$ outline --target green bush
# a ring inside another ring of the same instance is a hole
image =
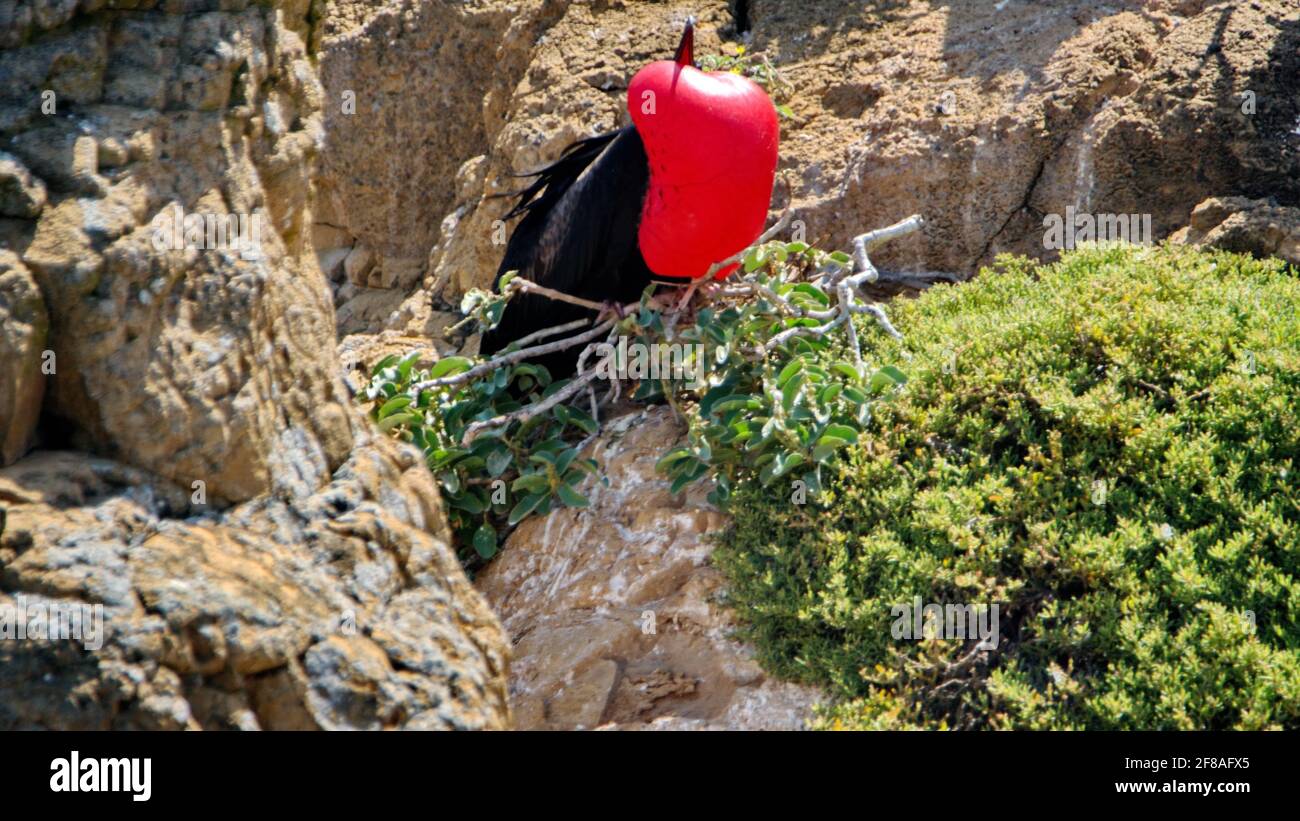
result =
[[[737,484],[730,503],[736,524],[720,538],[715,560],[730,579],[731,600],[764,665],[779,675],[822,685],[839,699],[820,720],[828,728],[1300,728],[1300,351],[1300,284],[1280,263],[1169,247],[1085,248],[1048,267],[1006,257],[968,284],[938,287],[892,308],[901,343],[863,322],[865,351],[877,366],[895,365],[908,377],[890,401],[876,404],[865,434],[824,472],[824,493],[803,505],[751,479]],[[973,652],[973,639],[893,639],[891,606],[915,600],[929,603],[998,604],[1000,643],[994,652]]]
[[[625,315],[589,322],[568,337],[553,332],[521,349],[517,341],[488,361],[452,355],[423,370],[416,367],[422,352],[389,356],[373,365],[370,382],[360,397],[380,430],[420,448],[440,485],[462,565],[471,573],[493,558],[510,531],[527,517],[589,504],[578,488],[588,475],[601,476],[600,464],[578,455],[599,429],[595,382],[603,393],[615,383],[637,401],[667,401],[689,426],[685,442],[665,453],[658,463],[675,493],[696,482],[711,482],[710,500],[725,508],[732,482],[750,476],[768,485],[796,476],[809,496],[818,493],[822,467],[855,440],[878,399],[905,377],[893,366],[872,370],[859,363],[845,334],[852,311],[872,311],[848,289],[855,263],[848,255],[775,240],[746,249],[739,272],[729,277],[725,288],[705,289],[685,306],[677,289],[651,285]],[[555,339],[586,341],[595,353],[580,376],[553,381],[546,368],[527,359]],[[466,320],[487,327],[499,321],[519,282],[507,275],[501,292],[470,291],[461,303]],[[636,367],[627,345],[676,347],[678,367],[647,374]]]

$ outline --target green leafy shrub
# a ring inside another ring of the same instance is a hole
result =
[[[420,447],[440,485],[462,564],[471,570],[495,556],[502,532],[533,513],[543,515],[558,506],[586,507],[588,500],[575,489],[584,476],[597,470],[594,460],[578,458],[580,439],[597,431],[595,421],[579,407],[560,405],[547,414],[506,426],[466,444],[465,435],[471,424],[516,411],[527,401],[540,402],[565,385],[553,382],[545,368],[524,361],[457,384],[420,388],[421,383],[467,373],[475,362],[462,356],[442,358],[429,370],[415,370],[418,351],[403,357],[390,356],[376,364],[364,398],[371,404],[371,415],[380,429]]]
[[[834,292],[823,280],[804,276],[823,266],[846,271],[853,265],[847,254],[826,254],[804,244],[772,242],[753,249],[746,255],[742,274],[730,288],[735,294],[700,310],[676,338],[680,342],[701,347],[712,372],[707,387],[678,405],[688,424],[687,443],[664,454],[657,467],[671,479],[673,493],[706,476],[716,484],[708,499],[719,506],[727,505],[733,484],[750,478],[767,487],[782,479],[799,481],[808,494],[820,492],[822,468],[842,448],[856,441],[876,399],[904,379],[902,373],[891,365],[874,371],[860,366],[849,353],[839,332],[811,333],[833,321],[837,308]]]
[[[553,381],[545,368],[523,359],[517,342],[489,362],[449,356],[425,371],[414,368],[419,352],[378,362],[363,398],[379,428],[422,449],[443,491],[462,564],[472,570],[493,557],[506,533],[528,516],[589,503],[577,488],[589,473],[599,475],[599,465],[578,455],[586,440],[598,430],[596,385],[627,384],[633,400],[669,402],[690,425],[684,446],[668,451],[659,463],[676,493],[698,480],[714,482],[710,500],[725,506],[733,483],[750,478],[768,486],[787,476],[799,479],[809,496],[819,492],[822,466],[857,438],[876,399],[904,379],[892,365],[873,371],[858,361],[844,335],[852,311],[869,310],[850,295],[845,281],[855,263],[846,253],[825,253],[802,242],[769,241],[746,250],[739,272],[684,307],[675,288],[658,297],[652,285],[626,317],[601,319],[552,338],[580,338],[597,352],[575,378]],[[624,352],[635,346],[674,346],[680,368],[651,376],[630,375]],[[491,326],[520,283],[506,276],[502,294],[471,290],[461,306],[468,320]]]
[[[822,726],[860,728],[1300,728],[1300,283],[1275,262],[1179,248],[1085,248],[1048,267],[1006,257],[968,284],[935,287],[892,310],[904,341],[865,328],[864,352],[907,373],[909,381],[887,402],[877,403],[865,435],[826,471],[822,497],[805,505],[791,504],[787,488],[743,480],[733,489],[734,528],[722,536],[714,558],[730,580],[731,599],[764,665],[779,675],[823,685],[841,701],[822,715]],[[895,640],[893,605],[925,602],[1000,605],[1000,644],[988,653],[961,639]]]

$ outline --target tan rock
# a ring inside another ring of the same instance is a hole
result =
[[[40,291],[26,268],[14,253],[0,249],[0,467],[10,464],[25,454],[32,444],[44,393],[46,376],[42,371],[48,326],[48,317]]]
[[[13,150],[50,189],[50,201],[41,212],[22,256],[49,302],[50,344],[60,366],[50,382],[45,411],[63,420],[73,444],[132,462],[184,485],[203,480],[214,500],[239,501],[298,483],[318,489],[348,455],[353,434],[333,347],[332,299],[317,270],[305,226],[310,224],[308,168],[320,137],[319,88],[304,46],[284,20],[261,5],[186,18],[173,14],[125,15],[104,48],[79,56],[83,61],[97,59],[98,92],[87,91],[77,122],[62,117],[18,134]],[[157,229],[172,225],[177,210],[210,226],[243,219],[243,238],[258,241],[255,254],[210,230],[193,239]],[[180,79],[152,94],[136,94],[128,78],[146,83],[168,75]],[[38,67],[44,44],[16,48],[13,59]],[[26,94],[36,101],[49,78],[33,74]],[[101,175],[100,157],[116,166],[111,177]]]
[[[653,466],[662,453],[682,432],[666,408],[655,408],[611,421],[590,448],[610,486],[591,480],[583,490],[591,501],[590,509],[562,509],[540,519],[526,520],[508,539],[501,554],[475,580],[514,639],[509,692],[517,728],[571,729],[610,726],[622,729],[716,728],[793,729],[803,726],[820,696],[815,690],[768,679],[745,646],[729,638],[735,622],[718,600],[722,587],[721,575],[710,566],[708,534],[725,526],[727,519],[704,501],[701,489],[674,498]]]
[[[5,583],[0,608],[24,614],[54,605],[103,608],[98,636],[0,642],[0,728],[165,729],[354,729],[411,728],[500,729],[506,727],[505,658],[500,628],[455,563],[429,478],[417,458],[382,439],[365,440],[324,490],[292,501],[255,500],[215,516],[189,492],[134,468],[73,452],[39,452],[0,472],[0,565]]]
[[[1241,253],[1249,253],[1258,256],[1276,256],[1296,266],[1300,266],[1300,208],[1279,206],[1267,200],[1253,200],[1243,197],[1213,197],[1202,202],[1193,210],[1189,226],[1174,234],[1173,241],[1183,244],[1204,245]]]
[[[303,40],[310,30],[306,0],[278,4],[222,3],[220,11],[194,11],[175,3],[143,13],[91,4],[27,4],[22,19],[0,19],[0,74],[13,82],[0,115],[0,136],[11,153],[0,172],[6,218],[0,220],[1,417],[4,460],[22,455],[38,410],[75,450],[35,452],[0,470],[0,600],[4,629],[57,606],[79,615],[104,608],[75,639],[39,634],[0,643],[0,728],[184,729],[189,728],[502,728],[508,725],[506,649],[500,625],[461,571],[452,551],[438,492],[420,454],[377,434],[364,420],[342,379],[332,296],[312,248],[312,167],[321,141],[321,90]],[[31,366],[47,346],[56,356],[43,407]],[[77,104],[76,118],[41,113],[42,90],[53,88],[59,105]]]
[[[25,166],[15,157],[0,151],[0,217],[13,217],[29,219],[37,216],[46,204],[47,196],[45,185],[39,178],[35,178]]]
[[[797,174],[796,197],[810,236],[841,248],[854,232],[917,212],[928,217],[923,234],[881,248],[880,262],[885,268],[972,273],[1000,251],[1054,258],[1043,246],[1043,218],[1071,207],[1095,214],[1151,213],[1155,241],[1185,224],[1192,208],[1208,194],[1262,189],[1295,198],[1300,163],[1263,116],[1246,116],[1241,109],[1246,90],[1262,98],[1276,93],[1295,64],[1300,10],[1290,3],[1192,4],[1151,1],[1126,12],[1099,2],[1078,5],[954,3],[938,7],[915,2],[896,9],[851,11],[832,3],[811,3],[797,12],[776,0],[756,0],[750,5],[755,45],[788,65],[798,93],[791,107],[805,121],[787,129],[783,159]],[[860,87],[853,110],[844,111],[842,85],[847,80]],[[850,24],[856,13],[868,31]]]
[[[357,285],[364,286],[368,284],[370,271],[374,266],[374,255],[365,245],[357,245],[352,248],[344,261],[344,268],[348,280]]]
[[[356,284],[377,288],[399,288],[402,298],[418,285],[444,215],[452,206],[455,170],[464,160],[485,150],[483,100],[490,84],[510,83],[509,76],[522,70],[516,50],[500,41],[514,21],[544,14],[541,3],[484,2],[471,4],[446,2],[328,0],[324,5],[312,48],[318,55],[323,86],[326,145],[316,182],[322,199],[335,204],[325,218],[372,251],[376,274]],[[385,313],[350,311],[350,331],[378,331],[401,300],[400,296]]]
[[[343,299],[337,310],[337,327],[340,335],[361,334],[388,327],[392,324],[391,319],[401,308],[405,298],[400,290],[373,288],[359,288],[346,284],[340,291],[340,295]]]
[[[548,715],[551,722],[569,725],[576,729],[590,729],[598,726],[620,677],[619,666],[613,660],[601,659],[595,661],[582,672],[573,674],[560,687],[548,704]]]

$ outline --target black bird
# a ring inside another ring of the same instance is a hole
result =
[[[506,219],[523,216],[509,239],[495,284],[510,270],[537,284],[594,302],[620,304],[635,301],[654,278],[680,283],[704,276],[713,263],[743,249],[761,234],[771,196],[777,158],[778,127],[775,109],[765,91],[748,79],[731,72],[703,73],[693,60],[693,21],[688,20],[673,60],[655,62],[641,69],[628,85],[628,109],[634,124],[611,133],[583,139],[568,147],[556,162],[531,175],[537,178],[522,192]],[[592,310],[525,292],[512,297],[497,327],[485,333],[479,349],[489,355],[536,331],[596,315]],[[572,374],[581,346],[535,359],[559,379]]]
[[[644,145],[633,125],[614,132],[581,140],[568,147],[559,160],[537,173],[537,179],[523,192],[505,220],[524,215],[512,234],[496,277],[497,288],[503,275],[510,271],[546,287],[593,301],[623,304],[636,300],[653,277],[638,247],[637,230],[650,175]],[[483,335],[480,350],[486,354],[496,353],[515,340],[539,330],[596,314],[580,306],[525,292],[513,296],[497,326]],[[546,367],[555,379],[572,374],[581,346],[529,360]]]

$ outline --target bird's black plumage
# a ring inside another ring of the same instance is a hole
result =
[[[523,216],[509,240],[496,280],[512,269],[535,283],[592,301],[625,303],[636,300],[653,277],[638,247],[638,229],[649,180],[649,166],[642,139],[632,125],[615,132],[581,140],[568,147],[558,161],[540,171],[506,217]],[[512,298],[496,328],[484,334],[479,350],[488,355],[535,331],[594,315],[590,310],[537,295],[519,294]],[[572,374],[581,346],[537,359],[557,378]]]

